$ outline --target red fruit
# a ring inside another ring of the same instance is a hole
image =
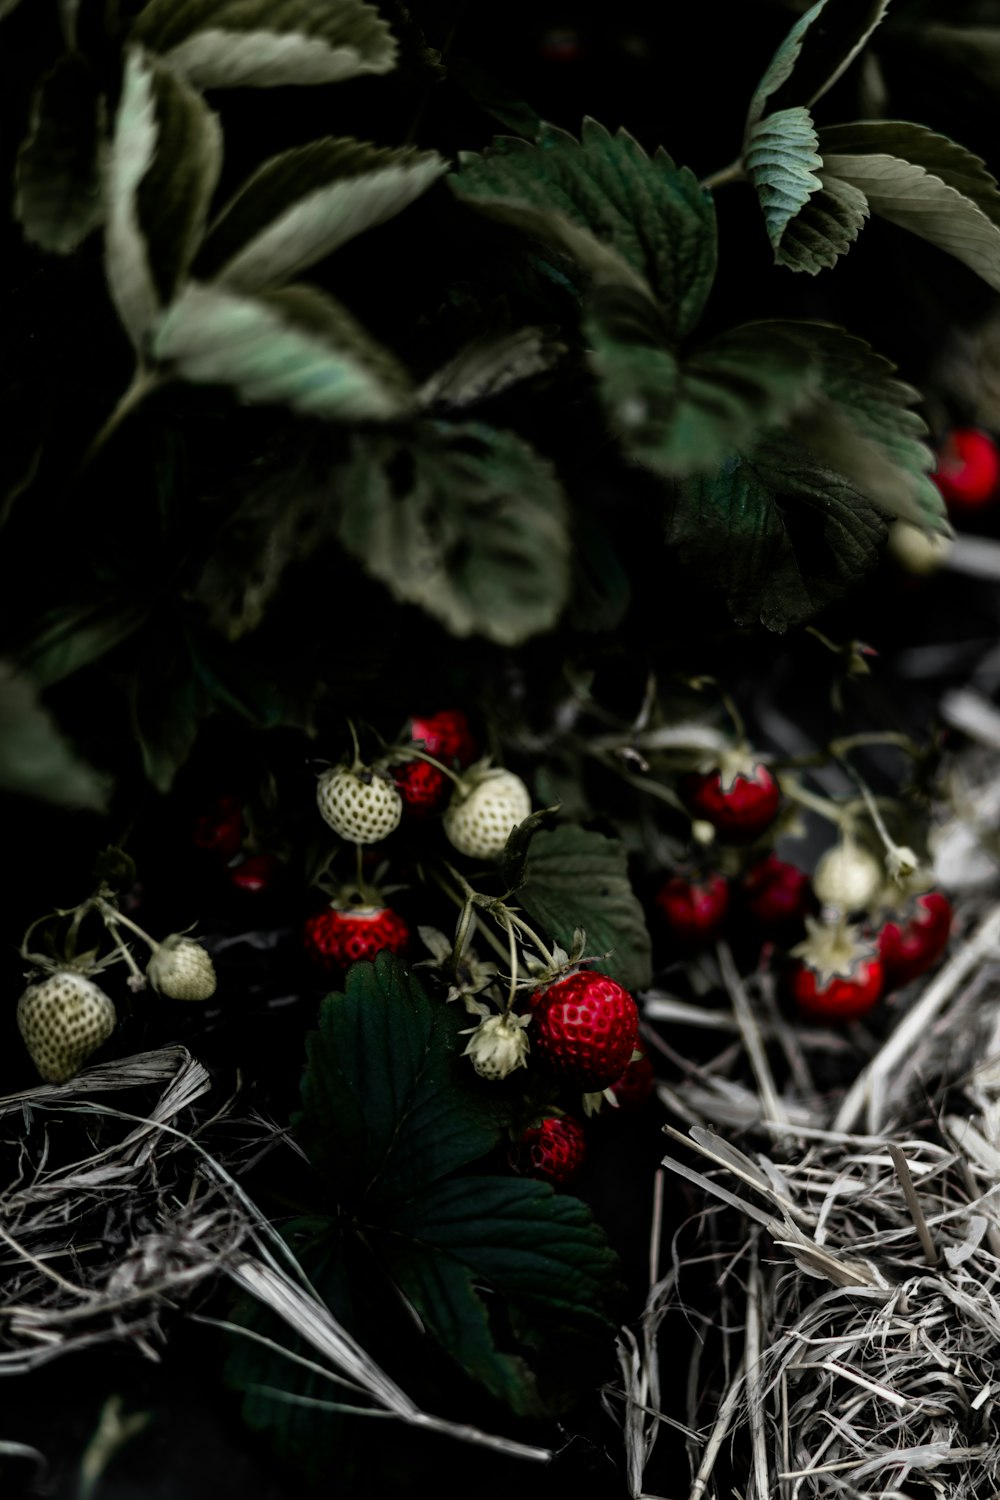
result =
[[[631,1110],[640,1108],[652,1094],[655,1084],[655,1076],[653,1066],[647,1054],[640,1049],[638,1055],[634,1056],[619,1079],[610,1086],[620,1109]]]
[[[974,511],[984,507],[996,497],[1000,478],[1000,453],[992,437],[980,429],[952,429],[946,437],[939,452],[937,468],[932,476],[948,506],[953,512]]]
[[[654,902],[671,935],[678,943],[687,948],[695,948],[707,945],[721,929],[729,907],[729,885],[725,877],[719,873],[707,875],[701,879],[689,880],[679,874],[669,878],[654,896]]]
[[[603,974],[578,970],[536,991],[531,1000],[533,1022],[529,1033],[535,1054],[553,1074],[589,1093],[604,1090],[620,1077],[630,1061],[638,1033],[638,1011],[634,1000],[618,983]]]
[[[259,854],[249,856],[232,867],[228,873],[230,885],[250,895],[258,895],[272,889],[281,874],[282,868],[281,862],[272,854]]]
[[[408,923],[397,913],[386,906],[342,907],[331,905],[308,918],[305,924],[304,943],[308,956],[326,973],[341,973],[358,961],[372,961],[380,951],[387,950],[400,955],[405,954],[411,942],[411,933]]]
[[[562,1186],[569,1182],[577,1175],[585,1160],[586,1144],[584,1129],[579,1122],[569,1117],[544,1117],[536,1127],[525,1130],[510,1154],[510,1167],[519,1174]]]
[[[426,717],[413,717],[410,721],[410,739],[426,752],[450,767],[466,768],[477,758],[478,750],[465,713],[458,709],[447,709]]]
[[[425,761],[414,759],[392,768],[393,779],[403,801],[406,812],[411,815],[423,816],[440,810],[448,800],[452,784],[445,774]]]
[[[709,822],[727,843],[750,843],[772,823],[778,811],[781,795],[777,781],[766,767],[758,762],[748,776],[738,772],[724,784],[721,770],[717,768],[707,773],[693,773],[681,778],[680,791],[688,807],[696,817]]]
[[[788,971],[787,982],[790,994],[801,1013],[809,1019],[842,1022],[853,1020],[863,1016],[873,1008],[883,992],[884,980],[882,965],[878,959],[870,958],[859,962],[851,976],[833,976],[824,983],[820,975],[808,963],[798,962]]]
[[[760,932],[766,936],[780,936],[799,925],[807,914],[816,911],[817,903],[813,894],[809,874],[771,853],[762,860],[756,862],[742,875],[741,890],[743,905]]]
[[[219,857],[222,861],[227,862],[238,854],[242,846],[243,832],[242,804],[235,798],[227,795],[219,798],[209,810],[196,817],[191,840],[195,846]]]
[[[887,920],[878,937],[879,956],[884,968],[886,989],[899,988],[925,972],[934,965],[944,952],[949,940],[953,913],[950,902],[942,893],[932,891],[917,897],[912,913],[902,924]]]

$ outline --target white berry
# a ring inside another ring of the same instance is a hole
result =
[[[166,939],[157,948],[147,966],[146,973],[150,982],[158,992],[172,999],[183,1001],[205,1001],[215,993],[217,978],[211,958],[205,949],[193,939],[175,935]]]
[[[493,1081],[505,1078],[518,1067],[525,1066],[529,1049],[529,1041],[524,1029],[531,1017],[504,1014],[485,1016],[476,1027],[471,1029],[471,1038],[463,1054],[471,1058],[475,1070],[480,1076]]]
[[[845,840],[822,856],[815,869],[813,884],[817,896],[824,905],[848,911],[869,907],[884,883],[884,872],[881,863],[869,852],[850,840]]]
[[[60,970],[26,989],[20,997],[17,1012],[18,1028],[37,1071],[49,1083],[63,1083],[77,1073],[87,1058],[111,1036],[117,1022],[112,1001],[94,982],[71,970]]]
[[[890,527],[888,535],[888,550],[900,567],[906,572],[914,576],[921,577],[936,573],[947,561],[954,547],[953,538],[937,533],[931,533],[904,520],[895,520]]]
[[[317,787],[317,803],[321,816],[342,839],[358,844],[376,844],[395,830],[403,813],[402,797],[393,783],[363,768],[360,772],[348,767],[329,768],[320,778]]]
[[[501,854],[512,830],[531,813],[531,796],[523,781],[513,773],[499,768],[492,768],[464,777],[455,790],[443,817],[444,832],[451,843],[459,852],[471,858],[484,859],[494,858]]]

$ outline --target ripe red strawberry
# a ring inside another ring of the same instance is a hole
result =
[[[729,908],[729,883],[723,875],[716,873],[697,878],[688,879],[681,875],[673,875],[656,891],[653,901],[671,936],[679,946],[689,950],[705,946],[710,943],[721,929]]]
[[[932,476],[952,514],[970,513],[981,510],[996,498],[1000,484],[1000,452],[992,436],[978,429],[958,428],[948,432],[939,452],[937,468]]]
[[[191,839],[195,846],[217,856],[222,862],[227,862],[238,854],[242,846],[243,834],[243,817],[241,803],[233,796],[225,795],[218,798],[212,807],[198,815],[195,820]]]
[[[842,1022],[856,1019],[871,1010],[885,990],[883,968],[872,944],[862,940],[857,927],[847,925],[845,921],[823,922],[807,917],[808,937],[791,950],[791,957],[796,960],[786,971],[785,980],[788,992],[801,1013],[809,1019]]]
[[[679,789],[688,807],[695,817],[711,824],[724,841],[735,844],[752,843],[773,821],[778,811],[781,795],[777,781],[765,766],[757,762],[744,771],[725,777],[722,769],[716,768],[706,773],[691,773],[681,778]]]
[[[413,717],[410,721],[410,735],[411,741],[451,768],[465,769],[476,759],[478,748],[472,735],[466,714],[461,709],[446,709],[429,716]]]
[[[798,928],[806,915],[814,912],[817,904],[806,872],[770,853],[762,860],[756,861],[743,875],[740,888],[743,906],[762,936],[779,938]]]
[[[439,811],[447,801],[452,783],[444,773],[427,762],[418,758],[393,766],[392,772],[393,779],[408,815],[420,817]]]
[[[587,1092],[599,1092],[619,1079],[630,1061],[638,1033],[638,1010],[632,997],[616,981],[599,973],[577,970],[534,992],[531,1001],[533,1020],[530,1036],[534,1052],[551,1073]]]
[[[583,1165],[586,1154],[586,1141],[583,1127],[577,1120],[564,1116],[544,1117],[538,1125],[525,1130],[510,1154],[510,1163],[513,1170],[519,1174],[561,1186],[568,1183],[576,1176]]]
[[[879,956],[884,969],[886,990],[899,988],[925,972],[935,964],[947,947],[953,915],[951,904],[941,892],[931,891],[917,897],[910,914],[903,922],[887,921],[878,935]]]
[[[378,952],[387,950],[402,956],[409,949],[412,935],[408,923],[396,912],[385,906],[354,906],[333,904],[307,918],[304,930],[304,945],[309,958],[326,974],[342,974],[355,962],[374,959]]]
[[[619,1079],[610,1086],[620,1109],[628,1111],[640,1108],[652,1094],[655,1086],[655,1076],[653,1066],[649,1058],[640,1047]],[[610,1115],[613,1111],[606,1111]]]

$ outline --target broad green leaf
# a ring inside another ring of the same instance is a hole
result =
[[[569,593],[569,539],[566,500],[552,465],[516,435],[476,424],[451,427],[426,424],[411,434],[356,440],[352,459],[335,482],[341,501],[340,539],[345,547],[402,602],[419,605],[457,636],[482,635],[503,645],[516,645],[554,626]]]
[[[689,478],[679,484],[667,521],[667,540],[705,583],[723,593],[737,624],[761,623],[774,632],[805,622],[856,585],[877,562],[887,529],[878,509],[840,474],[824,467],[786,437],[763,443],[748,456],[732,458],[714,474]]]
[[[642,909],[629,881],[627,854],[623,843],[599,833],[587,831],[573,824],[536,833],[529,848],[524,883],[517,889],[516,900],[532,921],[569,951],[576,928],[585,929],[588,955],[611,954],[600,962],[600,969],[630,990],[642,989],[651,982],[651,944]]]
[[[396,360],[363,329],[344,307],[312,287],[296,286],[251,297],[191,282],[166,310],[154,328],[150,343],[151,355],[181,378],[196,384],[231,384],[245,401],[284,404],[301,414],[346,421],[383,420],[401,416],[410,404],[408,378]]]
[[[536,1339],[545,1329],[551,1337],[605,1339],[613,1325],[618,1262],[584,1203],[568,1195],[556,1195],[549,1185],[510,1177],[478,1176],[441,1181],[423,1190],[394,1211],[390,1234],[368,1231],[375,1251],[437,1342],[493,1393],[522,1415],[542,1414],[545,1409],[531,1371],[520,1355],[496,1348],[488,1307],[479,1289],[502,1296],[510,1303],[512,1325],[522,1307]]]
[[[477,207],[499,213],[579,259],[600,280],[651,288],[663,303],[674,337],[683,338],[698,322],[714,278],[716,261],[716,227],[713,201],[689,169],[677,167],[661,147],[652,159],[624,129],[613,135],[592,119],[585,120],[580,141],[561,129],[546,124],[536,145],[514,137],[499,137],[483,155],[464,154],[450,184],[458,194]],[[622,261],[631,270],[631,276],[621,270]]]
[[[50,687],[96,661],[134,634],[148,615],[148,604],[138,602],[125,605],[109,601],[63,608],[46,621],[41,631],[20,654],[19,667],[41,690]]]
[[[166,65],[197,88],[293,86],[337,82],[364,74],[383,74],[395,67],[397,47],[388,26],[375,7],[360,0],[152,0],[138,16],[131,38],[161,56]]]
[[[64,54],[40,80],[33,99],[30,129],[17,157],[15,210],[27,238],[45,251],[63,254],[73,251],[100,222],[102,211],[99,163],[104,104],[92,66],[77,52]]]
[[[840,256],[847,253],[869,216],[868,202],[863,192],[822,169],[818,174],[821,186],[786,226],[775,255],[776,265],[814,275],[821,270],[831,268]]]
[[[127,57],[121,97],[106,168],[105,247],[109,288],[121,321],[137,349],[141,349],[161,306],[169,300],[183,280],[204,233],[208,209],[221,166],[222,142],[218,119],[189,87],[135,49]]]
[[[895,366],[859,338],[831,325],[803,322],[778,324],[790,337],[802,340],[818,370],[818,401],[797,416],[793,425],[800,439],[830,468],[841,472],[881,510],[930,529],[948,530],[941,494],[929,476],[936,460],[926,441],[927,425],[913,408],[921,399],[919,391],[896,378]]]
[[[211,710],[209,695],[197,674],[186,640],[176,638],[165,642],[157,654],[145,659],[133,675],[130,687],[132,727],[141,752],[144,771],[152,786],[163,795],[170,791],[177,774],[187,761],[195,745],[202,723]]]
[[[752,127],[748,135],[744,156],[744,166],[758,194],[769,238],[779,260],[783,238],[787,228],[822,185],[818,172],[823,166],[822,158],[816,154],[817,138],[809,111],[800,106],[771,114]]]
[[[797,105],[812,106],[835,83],[862,49],[889,9],[890,0],[818,0],[793,26],[775,53],[751,101],[747,123],[750,128],[766,114]]]
[[[486,333],[473,340],[424,383],[417,394],[420,405],[447,408],[463,408],[495,397],[512,385],[550,369],[565,351],[565,347],[554,340],[544,329],[528,326],[510,332]]]
[[[1000,190],[980,159],[948,139],[922,126],[893,121],[878,121],[831,127],[820,132],[820,145],[825,171],[847,182],[864,194],[873,212],[940,247],[981,276],[995,290],[1000,290]]]
[[[734,451],[749,443],[762,428],[789,423],[795,412],[812,398],[814,386],[809,352],[778,324],[749,324],[728,331],[699,347],[683,362],[669,348],[640,305],[622,289],[606,289],[592,295],[585,329],[590,341],[590,360],[606,413],[628,457],[666,476],[709,471]]]
[[[29,677],[21,674],[8,662],[0,662],[0,791],[37,798],[61,805],[100,812],[105,810],[109,788],[106,779],[78,757],[37,695],[37,687]]]
[[[345,1202],[364,1203],[366,1214],[386,1212],[441,1177],[487,1154],[499,1136],[492,1097],[472,1085],[478,1083],[469,1064],[458,1056],[464,1045],[457,1032],[468,1023],[464,1011],[430,999],[420,984],[393,955],[383,951],[373,963],[356,963],[348,973],[345,993],[328,995],[320,1005],[319,1030],[307,1037],[307,1064],[302,1086],[303,1109],[294,1125],[315,1166],[329,1178]]]
[[[195,270],[198,277],[246,292],[280,286],[360,233],[397,215],[446,171],[447,163],[434,152],[381,148],[357,140],[326,138],[276,156],[257,170],[222,211],[211,230]]]

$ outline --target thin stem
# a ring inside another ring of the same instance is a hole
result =
[[[518,916],[505,908],[505,915],[510,921],[537,949],[543,959],[549,967],[556,968],[556,962],[554,956],[534,930]]]
[[[701,180],[699,185],[704,189],[710,191],[733,182],[743,180],[746,174],[743,165],[742,156],[728,166],[713,173]]]
[[[428,873],[446,896],[457,906],[463,909],[470,903],[455,891],[435,868],[429,867]],[[502,960],[506,960],[508,955],[505,947],[494,934],[479,921],[477,916],[474,920],[474,929],[481,934]]]
[[[888,830],[879,810],[876,800],[871,791],[861,776],[850,766],[845,763],[845,767],[859,788],[866,808],[887,853],[893,853],[897,847]]]
[[[516,997],[518,974],[517,942],[513,922],[510,918],[510,914],[506,913],[507,919],[504,924],[507,932],[509,952],[508,957],[510,969],[510,976],[507,996],[504,1008],[504,1014],[509,1015],[513,1008]]]
[[[152,953],[159,951],[160,944],[131,919],[111,906],[104,900],[98,899],[95,903],[99,908],[107,926],[113,932],[115,926],[120,924],[131,931],[149,946]]]
[[[782,789],[789,799],[817,813],[844,830],[854,821],[848,809],[832,802],[827,798],[811,792],[792,779],[782,779]]]
[[[121,953],[128,969],[136,983],[135,989],[144,989],[146,985],[146,978],[115,926],[111,926],[110,930],[113,941]]]
[[[363,872],[363,846],[359,843],[355,843],[356,882],[358,891],[363,897],[366,889]]]
[[[82,923],[88,911],[92,909],[95,903],[92,898],[78,906],[75,912],[66,938],[64,950],[66,956],[70,961],[75,957],[77,940]]]
[[[353,768],[356,769],[363,764],[360,754],[359,741],[355,726],[352,720],[348,718],[347,722],[353,749]]]
[[[108,418],[88,446],[80,462],[80,473],[84,472],[134,409],[155,389],[164,382],[165,377],[160,373],[148,370],[140,364],[136,369],[131,383]]]
[[[914,758],[922,753],[921,747],[909,736],[902,732],[890,731],[871,731],[857,733],[830,741],[829,750],[832,755],[839,758],[844,756],[852,749],[872,745],[887,745],[901,748]]]
[[[462,778],[456,773],[430,754],[411,745],[403,747],[397,747],[400,751],[404,751],[410,758],[419,758],[427,762],[447,776],[456,786],[462,785]]]

